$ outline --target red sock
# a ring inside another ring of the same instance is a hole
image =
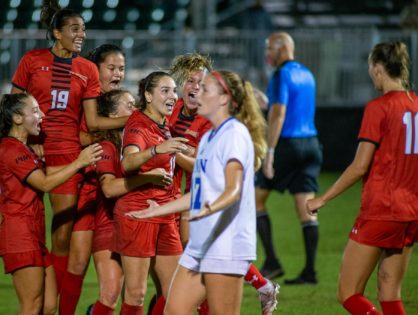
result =
[[[198,314],[201,315],[210,315],[210,311],[208,301],[205,299],[198,308]]]
[[[127,304],[124,302],[122,305],[120,313],[120,315],[143,315],[143,307],[141,306],[135,306]]]
[[[166,299],[163,297],[165,296],[160,296],[157,300],[152,310],[151,315],[162,315],[164,314],[164,310],[166,302]]]
[[[71,315],[75,314],[75,313],[81,292],[84,278],[84,274],[82,275],[76,275],[71,273],[67,271],[63,277],[62,282],[59,301],[59,315]]]
[[[92,314],[90,315],[113,315],[114,311],[112,308],[106,305],[105,305],[98,300],[97,300],[93,307]]]
[[[361,294],[355,294],[350,297],[344,301],[343,305],[345,309],[353,315],[382,315],[382,314],[378,312],[375,306],[367,299]]]
[[[382,309],[383,315],[406,315],[406,314],[403,303],[401,300],[396,300],[394,301],[380,301],[380,304]]]
[[[249,269],[248,269],[247,273],[244,278],[247,283],[251,284],[254,288],[258,289],[265,285],[267,282],[267,278],[266,280],[255,266],[254,264],[251,264]]]
[[[65,273],[66,273],[68,261],[68,256],[56,256],[55,254],[51,253],[53,265],[56,277],[57,289],[58,294],[61,292],[62,282]]]

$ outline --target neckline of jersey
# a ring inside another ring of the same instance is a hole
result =
[[[232,116],[228,118],[221,123],[218,128],[214,129],[212,129],[210,135],[209,133],[209,137],[208,142],[210,142],[216,135],[223,126],[228,122],[236,118],[233,116]]]

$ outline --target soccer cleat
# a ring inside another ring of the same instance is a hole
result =
[[[262,315],[270,315],[276,310],[278,301],[277,296],[279,292],[279,288],[280,288],[279,284],[271,282],[272,281],[268,280],[268,283],[264,286],[258,290],[262,311]]]

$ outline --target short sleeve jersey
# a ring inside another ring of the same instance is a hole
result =
[[[315,100],[316,86],[314,77],[310,70],[300,63],[295,61],[287,61],[278,68],[273,74],[268,84],[267,90],[267,94],[269,101],[269,110],[273,104],[279,104],[286,107],[286,115],[280,137],[287,138],[295,138],[312,137],[317,135],[317,131],[314,123],[315,115]]]
[[[29,51],[21,59],[12,80],[12,84],[16,87],[32,94],[38,102],[45,116],[43,120],[41,137],[43,138],[45,154],[64,154],[80,152],[79,127],[82,110],[82,101],[98,97],[100,93],[100,87],[97,67],[90,61],[77,55],[70,58],[62,58],[53,54],[50,49],[38,49]]]
[[[173,112],[169,119],[170,123],[170,130],[173,137],[181,137],[185,138],[189,140],[187,144],[195,148],[197,147],[204,133],[206,133],[211,127],[211,123],[207,119],[199,115],[187,116],[182,113],[184,105],[183,99],[179,99],[176,104],[174,108]],[[175,185],[180,193],[183,171],[181,167],[176,166],[174,176]],[[186,171],[186,184],[185,191],[187,192],[190,190],[191,174]]]
[[[37,169],[42,168],[42,164],[32,150],[20,141],[11,137],[1,138],[0,149],[0,182],[1,198],[0,211],[5,221],[0,226],[0,255],[7,253],[16,253],[36,250],[45,247],[45,223],[43,201],[42,203],[43,193],[35,190],[26,183],[27,178]]]
[[[225,191],[225,176],[224,171],[228,162],[234,160],[239,162],[243,168],[243,185],[240,200],[229,207],[197,221],[190,222],[190,237],[185,252],[194,257],[201,258],[209,258],[225,260],[253,260],[256,256],[256,223],[254,180],[254,147],[249,132],[243,124],[234,118],[229,118],[215,131],[211,130],[204,135],[199,145],[197,157],[192,176],[191,199],[191,215],[199,212],[205,203],[212,203]]]
[[[382,220],[405,221],[418,220],[418,187],[416,177],[418,173],[418,97],[412,92],[407,93],[397,91],[388,93],[371,101],[366,105],[359,136],[359,141],[368,141],[376,144],[376,150],[368,173],[363,179],[363,187],[360,217],[372,220]]]
[[[123,148],[130,146],[137,146],[141,152],[155,145],[160,144],[171,137],[168,125],[159,125],[140,111],[135,111],[129,118],[124,128],[123,143]],[[163,187],[149,183],[142,186],[120,197],[117,202],[115,208],[115,213],[123,215],[127,212],[135,210],[142,210],[149,207],[147,200],[151,199],[155,201],[159,204],[164,204],[174,199],[176,191],[174,185]],[[172,176],[174,172],[175,160],[175,154],[158,154],[150,159],[140,167],[138,174],[146,172],[156,168],[163,168]],[[148,222],[162,223],[174,221],[174,214],[162,217],[147,219]]]
[[[101,175],[109,174],[113,175],[117,178],[121,178],[122,174],[120,162],[120,152],[112,142],[106,140],[99,143],[102,147],[103,152],[102,157],[96,164],[96,172],[99,179]],[[106,215],[112,218],[113,214],[113,210],[116,199],[110,199],[105,197],[99,188],[98,201],[98,210],[96,215]],[[101,221],[100,219],[96,219],[96,221]]]

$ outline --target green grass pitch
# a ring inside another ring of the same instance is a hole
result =
[[[338,274],[342,253],[351,227],[358,212],[361,186],[357,184],[347,192],[331,202],[322,210],[319,218],[320,222],[320,238],[317,265],[319,284],[314,286],[281,286],[277,314],[286,315],[330,315],[347,314],[335,299],[338,278]],[[271,216],[276,249],[283,263],[286,273],[285,277],[292,278],[298,274],[304,264],[304,253],[301,230],[298,223],[291,196],[287,194],[281,195],[273,193],[268,201],[268,209]],[[415,250],[404,282],[403,291],[403,299],[408,314],[418,314],[418,255]],[[16,314],[18,310],[18,304],[12,284],[10,275],[0,274],[0,315]],[[76,314],[85,314],[86,307],[97,299],[97,282],[92,262],[85,280],[82,294]],[[257,293],[251,286],[245,285],[241,314],[246,315],[257,315],[261,314]],[[376,303],[376,278],[375,273],[369,281],[366,292],[367,297]],[[332,173],[323,173],[320,178],[320,183],[323,191],[337,178],[338,174]],[[258,252],[259,258],[256,264],[260,268],[264,255],[260,244]],[[154,290],[151,281],[149,284],[147,299],[153,294]],[[49,209],[47,209],[47,220],[50,221]],[[275,279],[281,284],[284,278]]]

